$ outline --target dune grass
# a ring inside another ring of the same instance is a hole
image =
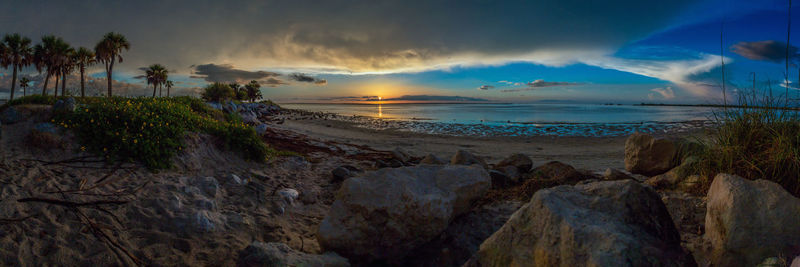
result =
[[[163,169],[171,166],[171,158],[178,152],[184,149],[183,138],[184,134],[189,131],[209,134],[220,139],[226,148],[239,152],[244,159],[262,162],[273,156],[284,154],[267,146],[256,133],[253,128],[245,124],[234,116],[225,116],[221,111],[211,108],[200,99],[191,97],[153,98],[93,97],[76,99],[79,105],[75,112],[55,114],[51,122],[72,131],[75,135],[82,150],[102,155],[113,161],[137,161],[152,169]],[[54,104],[57,99],[53,97],[31,96],[13,100],[8,106],[23,104]]]
[[[800,196],[800,117],[797,110],[785,109],[790,104],[785,99],[751,93],[740,95],[739,100],[740,105],[736,107],[721,108],[714,113],[716,127],[712,129],[708,140],[695,153],[699,159],[693,169],[706,178],[700,186],[702,191],[706,191],[715,175],[719,173],[730,173],[751,179],[766,179],[777,183],[795,196]]]

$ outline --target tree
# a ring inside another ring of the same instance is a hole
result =
[[[59,80],[63,75],[66,70],[70,55],[72,49],[70,45],[61,38],[57,38],[53,45],[49,60],[52,68],[56,83],[54,89],[54,95],[57,96],[58,94],[58,90]],[[64,92],[64,88],[62,84],[62,95]]]
[[[213,102],[220,102],[224,100],[230,99],[234,97],[232,88],[228,85],[223,83],[216,82],[209,85],[204,88],[204,90],[201,94],[202,99],[206,101]]]
[[[32,60],[32,56],[31,39],[24,37],[17,33],[12,34],[7,34],[3,37],[2,41],[4,48],[4,55],[1,59],[5,62],[1,64],[6,67],[10,65],[12,68],[12,77],[11,90],[9,100],[13,100],[17,81],[17,72],[22,68],[31,64]]]
[[[90,66],[96,63],[95,53],[89,49],[84,47],[80,47],[73,55],[74,57],[74,61],[77,65],[80,71],[81,97],[85,97],[85,70],[87,66]]]
[[[242,90],[241,85],[235,82],[227,84],[230,86],[234,92],[235,97],[237,100],[241,100],[243,99],[239,99],[239,92],[241,88]]]
[[[95,52],[97,61],[102,62],[105,66],[107,81],[108,98],[112,96],[112,73],[115,62],[122,63],[123,59],[121,55],[122,51],[130,49],[130,44],[125,37],[121,34],[113,32],[108,32],[103,38],[95,47]]]
[[[168,72],[164,66],[159,64],[154,64],[149,66],[149,67],[145,69],[145,76],[148,84],[152,84],[154,88],[153,91],[153,99],[156,95],[156,91],[159,86],[166,80]]]
[[[63,53],[62,61],[59,67],[59,71],[62,77],[62,81],[61,86],[62,86],[61,93],[62,96],[66,96],[66,88],[67,76],[73,72],[76,65],[75,58],[75,51],[73,47],[68,47]]]
[[[27,77],[22,77],[20,80],[20,86],[23,90],[23,96],[26,96],[26,89],[29,85],[30,81]]]
[[[42,96],[46,96],[46,90],[49,80],[49,79],[52,74],[51,69],[52,71],[50,59],[51,61],[52,48],[56,41],[56,37],[52,35],[47,35],[42,37],[42,42],[38,44],[34,48],[34,53],[33,62],[35,67],[40,75],[43,70],[47,72],[46,73],[43,84],[42,89]]]
[[[174,85],[173,81],[168,80],[164,83],[164,87],[166,87],[167,91],[167,97],[170,97],[170,90],[173,86]]]
[[[261,85],[255,80],[252,80],[251,82],[244,86],[247,93],[247,96],[251,102],[253,102],[257,99],[263,98],[261,93],[260,90]]]

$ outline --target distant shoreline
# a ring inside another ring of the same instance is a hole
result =
[[[708,104],[666,104],[660,103],[662,104],[646,103],[641,103],[639,104],[633,104],[633,106],[664,106],[687,107],[701,107],[724,108],[739,108],[762,109],[769,109],[790,110],[800,110],[800,107],[776,107],[754,106],[732,105]]]

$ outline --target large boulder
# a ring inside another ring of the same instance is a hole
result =
[[[514,213],[505,225],[482,243],[479,250],[469,264],[482,266],[696,266],[692,257],[681,248],[679,235],[668,212],[657,193],[650,188],[632,180],[598,182],[569,186],[560,186],[539,190],[528,203]]]
[[[634,133],[626,140],[625,147],[625,167],[627,171],[636,174],[640,174],[648,176],[652,176],[664,173],[676,166],[676,158],[678,150],[676,145],[673,141],[665,139],[657,139],[647,134]]]
[[[726,174],[719,174],[714,179],[708,192],[707,199],[707,211],[705,219],[705,239],[711,243],[712,248],[711,263],[717,266],[754,266],[766,258],[778,255],[789,256],[796,255],[800,249],[800,199],[793,197],[778,184],[765,180],[752,181],[737,176]]]
[[[597,178],[590,174],[584,173],[567,164],[556,161],[551,161],[532,170],[532,173],[540,179],[546,179],[551,180],[560,184],[574,184],[584,180]]]
[[[420,162],[420,164],[438,165],[442,165],[447,164],[447,161],[444,160],[433,154],[427,154]]]
[[[496,166],[497,169],[507,166],[513,166],[517,168],[521,173],[526,173],[532,169],[533,163],[531,159],[527,156],[520,153],[516,153],[503,160],[499,162]]]
[[[255,241],[240,252],[237,266],[241,267],[272,266],[276,267],[289,266],[309,266],[332,267],[339,267],[350,266],[349,262],[344,258],[335,253],[329,252],[321,255],[309,254],[294,250],[285,244],[273,242],[267,243]]]
[[[465,150],[459,150],[451,159],[450,164],[455,165],[471,165],[476,164],[481,165],[484,169],[488,168],[488,164],[481,158],[476,156]]]
[[[358,262],[369,262],[377,260],[392,262],[400,259],[409,251],[439,235],[448,225],[454,217],[468,211],[473,201],[483,196],[490,186],[490,177],[484,169],[474,166],[453,166],[419,165],[421,166],[383,169],[348,179],[343,182],[327,217],[321,222],[318,233],[320,244],[325,247]]]
[[[701,180],[699,175],[692,174],[692,165],[696,162],[696,158],[690,157],[683,161],[680,165],[673,168],[667,172],[659,175],[654,176],[646,180],[645,183],[652,186],[657,189],[675,189],[681,191],[688,191],[700,184]]]

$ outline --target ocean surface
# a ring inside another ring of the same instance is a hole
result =
[[[497,104],[464,104],[281,104],[285,108],[334,113],[345,116],[356,116],[352,120],[360,123],[364,127],[378,129],[392,129],[437,134],[479,136],[534,136],[538,135],[563,136],[622,136],[635,132],[660,133],[687,132],[710,124],[713,109],[708,107],[614,105],[590,104]]]
[[[708,120],[711,113],[711,108],[705,107],[649,106],[619,105],[584,104],[385,104],[381,105],[373,104],[281,104],[287,108],[336,113],[342,115],[354,115],[396,120],[424,120],[434,122],[465,123],[493,123],[500,124],[513,123],[552,124],[575,123],[631,123],[654,122],[679,122]]]

